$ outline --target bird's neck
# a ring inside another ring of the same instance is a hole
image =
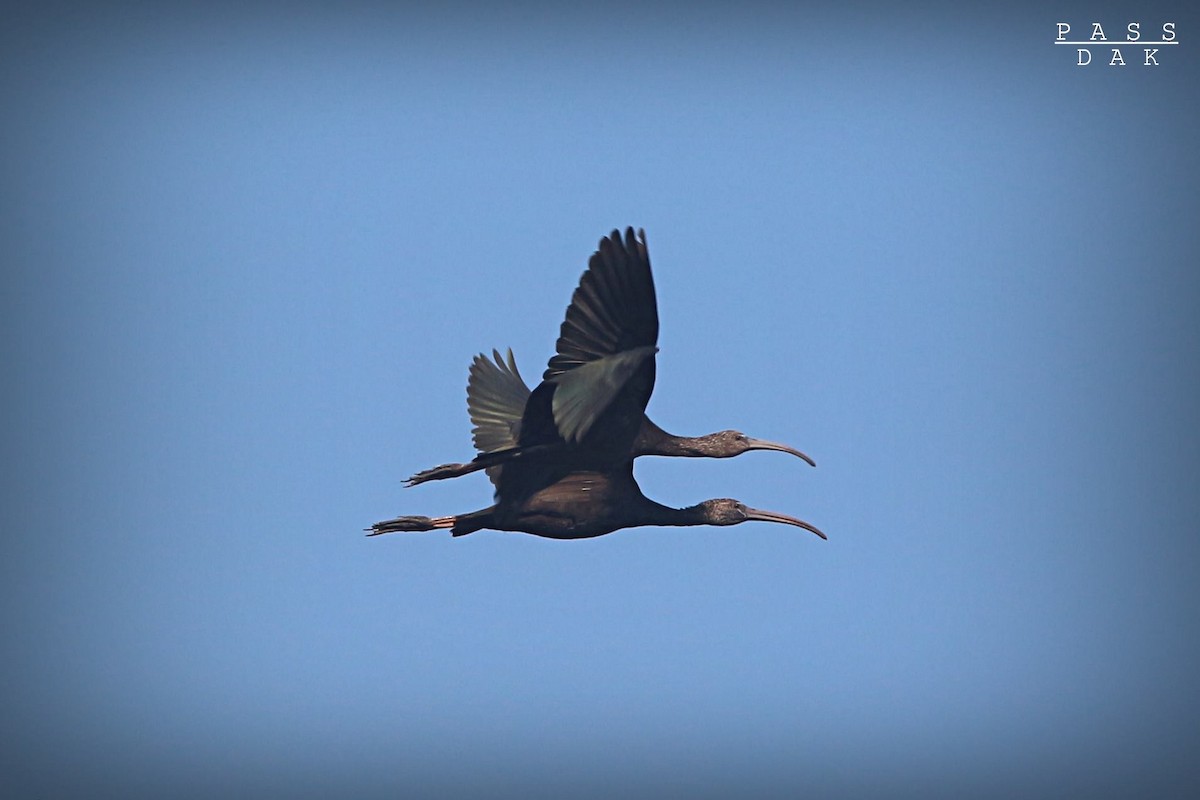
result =
[[[666,432],[647,418],[644,422],[635,441],[635,455],[652,455],[674,457],[704,457],[709,453],[707,446],[710,437],[687,437],[675,436]]]
[[[683,508],[673,508],[648,500],[644,513],[647,521],[641,524],[660,526],[670,526],[674,527],[703,525],[709,523],[701,505],[690,506]]]

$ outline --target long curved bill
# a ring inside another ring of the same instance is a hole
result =
[[[771,441],[749,438],[749,450],[770,450],[788,453],[802,459],[814,467],[816,466],[815,461],[803,452],[789,446]]]
[[[763,521],[787,524],[803,528],[827,541],[827,536],[816,527],[800,519],[780,513],[750,508],[746,508],[746,521]]]

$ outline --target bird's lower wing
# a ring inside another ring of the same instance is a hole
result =
[[[482,354],[476,356],[470,368],[467,390],[468,413],[474,426],[472,433],[474,445],[480,454],[491,453],[514,448],[518,444],[521,418],[531,391],[519,374],[512,351],[508,348],[506,361],[493,349],[493,361]]]
[[[469,370],[467,393],[468,412],[473,424],[473,442],[480,455],[470,462],[444,464],[419,472],[404,481],[409,487],[430,481],[458,477],[484,469],[493,483],[498,480],[499,468],[506,461],[519,454],[518,441],[522,415],[531,392],[520,375],[512,351],[507,349],[507,358],[502,358],[498,351],[494,349],[492,360],[483,354],[476,355]]]
[[[580,365],[551,379],[556,385],[552,401],[552,411],[555,425],[563,439],[569,442],[579,442],[627,384],[646,359],[653,358],[658,348],[653,345],[635,348]]]

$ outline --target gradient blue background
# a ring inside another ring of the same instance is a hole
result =
[[[1200,786],[1198,699],[1200,541],[1200,219],[1196,16],[1173,6],[1092,4],[983,10],[658,6],[562,11],[551,5],[508,8],[222,4],[210,7],[44,5],[12,13],[0,30],[4,405],[2,782],[25,796],[413,796],[861,796],[1184,793]],[[785,526],[636,530],[570,543],[492,532],[364,539],[361,528],[396,513],[459,513],[491,503],[483,475],[405,491],[399,481],[418,469],[471,455],[463,387],[473,353],[512,345],[528,380],[540,375],[576,281],[601,234],[628,224],[647,228],[659,294],[662,351],[651,415],[672,433],[697,434],[730,427],[804,448],[820,467],[769,452],[727,461],[641,460],[636,473],[648,496],[677,506],[724,495],[803,517],[829,532],[829,542]],[[1176,22],[1181,46],[1160,50],[1158,68],[1075,67],[1073,50],[1051,45],[1057,20],[1085,29],[1096,18],[1118,39],[1126,21]]]

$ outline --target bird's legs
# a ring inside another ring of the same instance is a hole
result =
[[[432,480],[438,480],[462,476],[483,468],[483,466],[470,463],[449,463],[430,468],[417,473],[404,481],[408,488]]]
[[[422,532],[440,529],[451,529],[454,536],[460,536],[493,526],[493,514],[495,506],[477,511],[461,514],[436,517],[418,516],[402,516],[375,523],[368,531],[367,536],[373,536],[390,533],[405,532]]]
[[[433,480],[439,480],[463,476],[476,471],[503,465],[512,461],[553,452],[562,446],[560,442],[509,448],[479,455],[469,463],[450,463],[437,466],[417,473],[404,481],[406,486],[411,487]]]
[[[439,529],[452,528],[457,520],[455,516],[444,516],[432,518],[425,516],[415,516],[402,516],[375,523],[368,531],[368,536],[373,536],[390,533],[403,532],[422,532]]]

